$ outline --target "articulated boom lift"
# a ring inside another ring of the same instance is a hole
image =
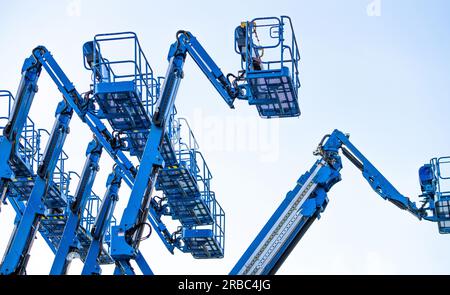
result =
[[[27,159],[26,148],[19,145],[20,138],[28,138],[25,126],[42,68],[46,71],[57,86],[64,99],[58,107],[55,124],[42,159],[36,162],[38,166],[26,168],[31,192],[21,199],[20,206],[15,206],[19,219],[0,268],[0,274],[24,273],[36,231],[42,229],[51,215],[64,220],[43,236],[52,242],[55,258],[50,274],[65,274],[74,256],[79,256],[84,263],[83,274],[101,274],[100,264],[116,263],[115,274],[135,274],[130,260],[134,260],[145,275],[153,273],[139,250],[140,242],[149,237],[152,227],[172,254],[175,247],[198,258],[221,258],[224,254],[225,215],[210,187],[212,176],[186,120],[176,117],[175,100],[183,74],[183,67],[188,53],[229,106],[233,109],[235,99],[247,100],[250,105],[255,105],[262,118],[299,117],[298,96],[299,83],[298,72],[299,53],[290,17],[284,16],[255,19],[241,24],[235,31],[235,50],[241,57],[242,68],[237,75],[229,74],[225,76],[192,33],[179,30],[168,54],[169,65],[165,78],[156,77],[134,33],[101,34],[83,45],[84,67],[91,71],[93,84],[83,95],[79,93],[48,50],[42,46],[37,47],[25,62],[17,97],[0,141],[0,186],[3,200],[15,200],[12,187],[22,166],[17,164],[19,159],[28,167],[34,158]],[[49,205],[54,198],[50,193],[57,161],[61,154],[72,114],[76,114],[92,131],[95,139],[88,145],[86,162],[74,197],[58,191],[56,204]],[[97,211],[90,207],[91,191],[102,152],[108,153],[115,162],[114,172],[108,180],[108,188],[101,206],[97,195]],[[115,225],[113,213],[121,180],[131,188],[131,193],[119,224]],[[132,57],[117,58],[113,55],[124,50],[107,50],[109,44],[122,44],[131,41]],[[180,226],[174,231],[169,230],[163,221],[166,216],[179,222]],[[161,192],[161,197],[152,195],[154,187]],[[135,166],[129,156],[136,157],[140,164]]]
[[[15,149],[8,157],[7,153],[0,153],[0,158],[5,157],[7,166],[13,173],[14,177],[10,179],[4,179],[4,204],[10,203],[16,212],[15,229],[12,236],[17,236],[19,225],[26,221],[28,216],[37,215],[34,221],[40,226],[34,224],[29,235],[34,236],[36,228],[54,253],[60,249],[62,234],[66,224],[70,224],[69,204],[74,197],[70,193],[70,185],[76,177],[80,177],[75,172],[66,170],[65,163],[68,158],[64,151],[56,152],[57,163],[52,177],[47,178],[48,182],[44,196],[39,203],[38,207],[46,208],[44,214],[36,213],[26,213],[26,209],[31,210],[27,205],[35,188],[35,183],[38,176],[37,172],[40,163],[44,163],[43,145],[47,137],[54,138],[46,129],[37,129],[33,121],[25,115],[26,121],[23,121],[23,131],[12,137]],[[80,208],[80,220],[73,239],[77,241],[77,250],[80,258],[84,259],[84,252],[89,244],[89,235],[88,231],[92,224],[96,214],[93,208],[97,207],[100,200],[96,193],[85,189],[86,205]],[[31,243],[19,244],[20,239],[10,240],[7,250],[21,259],[12,261],[18,265],[16,270],[10,272],[9,268],[4,270],[5,273],[25,273],[25,269],[28,259],[28,252],[34,239],[30,239]],[[19,99],[14,102],[12,94],[6,91],[0,91],[0,104],[7,112],[6,116],[2,116],[0,120],[9,120],[16,113],[12,111],[13,103],[18,110]],[[101,256],[101,261],[113,261],[106,250]],[[5,256],[1,267],[5,267],[7,261]],[[55,148],[47,148],[46,154],[48,155],[50,150]],[[7,137],[0,137],[1,140],[7,141]],[[109,244],[109,239],[104,242]],[[49,140],[47,146],[51,146]],[[22,102],[27,100],[22,98]]]
[[[364,156],[349,140],[348,136],[335,129],[331,134],[324,137],[314,154],[320,156],[311,169],[300,177],[294,189],[288,193],[280,205],[232,270],[229,274],[236,275],[262,275],[275,274],[295,246],[311,225],[325,209],[328,203],[327,193],[335,184],[341,180],[340,170],[342,169],[342,163],[339,151],[357,167],[375,192],[401,209],[405,210],[418,218],[438,223],[440,233],[449,233],[450,228],[449,199],[450,193],[441,190],[441,181],[449,178],[441,174],[441,165],[449,162],[449,157],[433,159],[430,164],[426,164],[419,169],[419,176],[422,193],[419,197],[423,200],[419,207],[408,198],[399,193],[395,188]]]
[[[234,48],[241,60],[241,69],[235,74],[225,75],[193,34],[187,31],[179,30],[168,54],[168,69],[164,78],[156,76],[134,33],[130,32],[97,35],[83,46],[84,67],[92,73],[92,83],[87,92],[80,94],[60,67],[50,52],[43,46],[36,47],[22,68],[22,77],[15,101],[10,92],[0,91],[0,103],[6,101],[7,116],[0,116],[0,183],[0,205],[10,203],[16,212],[15,228],[0,266],[0,274],[25,274],[34,237],[38,231],[56,255],[49,274],[66,274],[73,258],[78,256],[84,263],[82,274],[101,274],[101,264],[115,264],[115,274],[135,274],[131,261],[135,261],[143,274],[154,274],[138,247],[154,231],[171,254],[176,249],[200,259],[211,259],[224,257],[225,231],[225,215],[211,187],[212,176],[188,122],[176,114],[175,101],[184,74],[183,69],[188,55],[192,58],[230,108],[234,108],[235,100],[245,100],[255,107],[262,118],[298,117],[300,113],[298,102],[299,79],[298,72],[299,52],[290,17],[263,17],[241,23],[234,31]],[[324,138],[314,154],[320,157],[309,171],[303,174],[233,269],[230,274],[274,274],[313,222],[325,209],[328,203],[327,193],[341,178],[342,163],[340,152],[361,171],[363,176],[380,196],[420,219],[438,222],[439,233],[450,233],[450,194],[441,182],[450,178],[442,174],[442,165],[450,162],[450,157],[436,158],[419,169],[422,205],[418,206],[400,193],[359,151],[342,132],[336,130]],[[54,127],[50,133],[36,127],[28,116],[42,69],[46,71],[64,96],[56,110]],[[87,147],[85,164],[81,176],[65,169],[66,155],[63,148],[73,113],[89,127],[94,137]],[[116,162],[107,181],[107,188],[102,201],[92,190],[99,167],[100,156],[105,152]],[[114,216],[114,210],[119,197],[119,188],[123,182],[132,189],[119,223]],[[76,176],[79,180],[74,196],[70,194],[70,181]],[[177,222],[176,230],[165,224],[168,217]],[[46,133],[48,138],[44,153],[41,144]],[[131,54],[124,56],[123,44],[130,48]]]

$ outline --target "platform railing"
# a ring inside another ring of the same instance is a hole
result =
[[[65,163],[69,158],[65,151],[63,150],[60,155],[56,166],[53,175],[53,181],[57,186],[62,197],[63,196],[68,196],[69,190],[70,179],[69,174],[65,167]],[[49,139],[50,135],[49,131],[45,129],[37,129],[37,142],[39,146],[37,156],[36,162],[40,164],[42,160],[45,149],[42,148],[43,144],[43,139]]]
[[[434,176],[436,184],[436,191],[438,199],[441,195],[450,196],[450,155],[445,157],[433,158],[431,162],[433,168]]]
[[[27,117],[27,120],[20,137],[17,143],[17,155],[21,157],[24,162],[29,164],[31,169],[36,172],[37,166],[37,155],[39,147],[37,140],[37,131],[33,122],[30,117]],[[9,121],[11,114],[12,109],[14,102],[14,98],[11,92],[4,90],[0,90],[0,135],[2,135],[4,129]]]
[[[211,192],[212,202],[211,206],[212,212],[212,214],[214,218],[213,233],[216,240],[220,246],[223,251],[225,248],[225,213],[220,204],[216,201],[214,192]]]
[[[117,33],[99,34],[94,37],[94,61],[98,61],[92,68],[92,70],[106,68],[109,72],[108,82],[133,81],[138,92],[141,97],[143,105],[146,109],[147,113],[152,114],[157,98],[156,92],[158,80],[154,76],[153,70],[147,58],[142,50],[138,39],[135,33],[131,32],[121,32]],[[127,54],[122,51],[118,52],[109,46],[113,46],[112,42],[117,45],[118,41],[127,42],[132,42],[132,51]],[[94,89],[96,89],[96,84],[104,81],[93,79],[94,85]],[[107,52],[106,46],[110,50]],[[103,56],[108,57],[103,59]]]
[[[257,18],[245,23],[246,36],[245,49],[245,61],[241,59],[241,66],[247,75],[255,73],[261,74],[265,72],[271,72],[274,70],[280,70],[284,67],[290,68],[289,69],[294,89],[300,88],[300,81],[298,76],[299,70],[298,62],[300,61],[300,54],[292,23],[291,18],[287,16],[280,17],[263,17]],[[262,69],[255,69],[253,64],[255,59],[262,65]],[[238,47],[237,42],[235,42],[235,52],[241,54]]]

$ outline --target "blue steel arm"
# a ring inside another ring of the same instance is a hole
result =
[[[177,40],[171,47],[168,55],[169,65],[155,110],[148,139],[128,204],[123,214],[120,225],[113,228],[112,241],[112,255],[119,263],[128,264],[130,259],[135,259],[141,238],[144,224],[148,217],[153,225],[159,228],[158,232],[162,239],[166,239],[166,244],[172,244],[170,235],[159,219],[149,215],[149,212],[154,214],[150,207],[151,194],[160,169],[164,162],[158,150],[162,142],[165,130],[165,125],[173,109],[180,82],[183,77],[183,66],[188,52],[229,106],[233,109],[233,100],[239,96],[239,90],[232,85],[193,35],[185,31],[178,31]],[[126,273],[132,274],[132,270]],[[170,246],[169,250],[174,248]]]
[[[16,226],[6,250],[0,269],[0,274],[21,274],[25,273],[30,251],[34,238],[39,227],[41,217],[45,215],[45,206],[43,202],[55,169],[58,159],[59,158],[67,135],[69,131],[69,125],[73,112],[72,108],[63,101],[57,106],[56,116],[56,120],[54,125],[41,162],[38,169],[35,183],[28,201],[23,215],[20,221]]]
[[[234,108],[233,103],[235,99],[239,96],[239,89],[232,84],[198,41],[190,32],[184,31],[179,31],[177,34],[177,42],[172,45],[173,50],[178,49],[186,50],[215,88],[223,98],[230,108]]]
[[[151,128],[133,188],[127,205],[123,213],[120,224],[112,228],[112,249],[111,254],[114,259],[125,269],[124,274],[134,274],[133,270],[128,267],[130,259],[135,259],[146,221],[149,217],[151,196],[160,169],[163,165],[163,160],[159,150],[161,144],[164,136],[165,127],[169,117],[172,112],[179,85],[183,76],[183,68],[186,56],[186,52],[181,44],[176,50],[170,50],[169,57],[169,65],[160,96],[153,115]],[[151,225],[158,225],[156,219]],[[168,231],[164,227],[163,230]]]
[[[348,136],[338,130],[334,130],[332,134],[323,138],[314,154],[321,157],[314,165],[310,171],[300,177],[294,190],[290,191],[275,212],[237,263],[230,273],[231,275],[252,274],[266,275],[275,273],[313,222],[325,208],[328,202],[326,194],[333,185],[341,180],[340,171],[342,167],[341,157],[339,155],[340,150],[356,167],[362,171],[363,176],[381,197],[393,203],[402,209],[406,210],[418,218],[435,221],[434,217],[429,217],[423,207],[419,208],[408,198],[400,194],[393,186],[362,154],[349,140]]]
[[[136,256],[135,259],[136,262],[144,275],[152,275],[154,274],[150,267],[146,261],[144,257],[140,251],[138,251]]]
[[[20,134],[27,119],[35,94],[38,90],[37,84],[42,67],[40,63],[39,63],[31,56],[25,60],[22,69],[22,76],[17,93],[14,105],[8,122],[4,129],[3,134],[6,137],[11,141],[17,138]]]
[[[333,161],[328,162],[324,158],[317,160],[311,169],[299,178],[294,189],[288,193],[283,201],[231,271],[229,275],[266,275],[275,274],[284,261],[315,220],[320,217],[320,213],[324,211],[328,203],[327,193],[333,185],[340,181],[341,177],[339,172],[342,167],[339,155],[335,152],[330,151],[328,155]]]
[[[123,174],[123,179],[130,188],[134,187],[135,179],[137,173],[133,164],[120,149],[113,148],[111,143],[113,139],[112,135],[107,129],[100,119],[93,114],[89,108],[89,101],[84,100],[75,88],[72,83],[65,74],[51,54],[45,47],[39,46],[32,51],[35,58],[44,68],[50,76],[66,100],[74,110],[81,120],[87,124],[96,137],[99,142],[120,168]],[[149,215],[149,221],[154,227],[159,229],[157,232],[162,240],[170,250],[171,247],[167,240],[170,235],[162,221],[158,221],[158,217]],[[171,90],[171,87],[166,88]]]
[[[108,188],[104,198],[100,209],[95,221],[95,223],[91,231],[92,237],[92,241],[88,251],[82,272],[82,275],[96,274],[101,275],[101,269],[98,260],[99,255],[102,250],[103,240],[104,236],[108,230],[115,206],[118,200],[118,194],[120,187],[122,178],[120,169],[116,167],[113,172],[108,176],[107,185]]]
[[[22,77],[18,89],[11,114],[10,115],[9,120],[3,131],[3,136],[0,136],[0,203],[4,200],[6,194],[7,182],[12,178],[14,178],[14,174],[11,169],[9,163],[10,158],[14,155],[16,147],[19,142],[19,138],[27,119],[34,96],[38,89],[37,84],[40,74],[42,66],[31,56],[25,60],[22,70]]]
[[[349,140],[345,134],[338,130],[334,130],[324,147],[328,145],[328,142],[339,145],[344,155],[361,171],[363,176],[367,181],[374,191],[384,199],[389,201],[398,207],[409,212],[419,219],[428,219],[425,211],[421,208],[417,208],[416,204],[406,197],[399,193],[395,187],[374,167],[371,163]]]
[[[71,204],[63,234],[58,248],[56,253],[50,273],[52,275],[61,275],[66,273],[70,262],[68,255],[72,250],[76,248],[76,235],[83,213],[85,207],[91,193],[93,184],[97,173],[99,169],[99,163],[102,151],[102,147],[95,139],[90,142],[86,151],[87,158],[75,193],[75,198],[72,204]]]
[[[90,104],[82,98],[49,51],[44,46],[40,46],[33,50],[34,57],[41,63],[69,104],[70,104],[82,121],[86,123],[104,148],[121,169],[124,177],[123,179],[130,188],[134,187],[135,179],[137,173],[135,168],[131,162],[121,150],[113,148],[111,144],[113,137],[101,120],[86,107]],[[160,229],[156,232],[169,249],[173,248],[167,241],[170,235],[165,226],[156,215],[149,215],[149,221],[154,227]],[[171,87],[173,81],[171,81],[165,91],[176,91],[176,89]],[[170,96],[170,93],[165,93],[164,97]],[[181,79],[182,68],[181,66],[180,79]],[[160,109],[165,106],[160,104]],[[134,203],[133,206],[140,206]],[[141,162],[141,167],[143,166]]]
[[[90,104],[88,99],[84,99],[77,91],[72,83],[65,74],[51,54],[45,47],[39,46],[33,50],[33,54],[36,59],[44,68],[50,76],[68,103],[74,110],[81,120],[87,124],[100,143],[112,158],[117,163],[124,173],[124,181],[131,187],[134,181],[134,177],[136,173],[135,168],[131,162],[122,151],[113,148],[111,144],[113,137],[101,120],[95,116],[89,108]]]
[[[114,140],[112,135],[101,121],[91,110],[89,98],[84,99],[79,93],[48,50],[43,46],[34,48],[32,56],[24,63],[27,65],[31,62],[36,63],[36,74],[33,79],[27,77],[26,84],[23,84],[23,89],[37,91],[37,79],[39,75],[41,67],[45,69],[62,94],[66,101],[83,122],[87,124],[96,137],[99,142],[104,148],[120,168],[123,173],[124,180],[129,187],[133,187],[137,171],[132,163],[122,151],[113,147],[111,143]],[[168,245],[167,239],[171,236],[162,222],[157,220],[157,216],[148,216],[149,220],[154,227],[159,229],[157,232],[165,244]],[[0,170],[7,166],[5,172],[6,178],[14,177],[5,161],[5,165],[0,165]],[[2,145],[7,142],[0,137],[0,142],[1,150],[5,150]],[[17,110],[26,109],[17,106]],[[27,93],[30,96],[35,93]],[[15,103],[22,100],[18,99]],[[1,178],[0,183],[3,186]],[[5,156],[5,153],[0,154]],[[158,161],[161,161],[160,156]],[[6,185],[4,190],[6,192]]]

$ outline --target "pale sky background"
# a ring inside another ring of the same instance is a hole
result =
[[[34,47],[41,44],[48,48],[80,92],[87,91],[91,74],[83,68],[81,46],[97,33],[132,31],[137,33],[144,50],[157,74],[164,75],[167,67],[166,55],[178,29],[190,30],[197,37],[224,72],[237,72],[240,58],[233,50],[233,31],[240,21],[262,16],[291,15],[302,55],[300,100],[301,118],[270,120],[259,119],[256,109],[245,102],[237,102],[235,110],[229,110],[192,60],[188,59],[176,104],[181,116],[188,117],[214,176],[212,185],[218,200],[227,213],[227,232],[225,258],[220,260],[194,260],[188,253],[169,254],[156,234],[139,247],[156,274],[224,274],[228,273],[299,177],[317,160],[312,153],[322,136],[336,128],[351,134],[351,140],[402,193],[416,201],[420,191],[417,170],[433,157],[449,155],[450,111],[450,3],[444,0],[392,1],[386,0],[376,1],[376,10],[366,11],[372,0],[325,1],[184,1],[92,1],[83,0],[50,1],[0,1],[0,39],[0,89],[7,89],[15,93],[19,82],[22,63]],[[382,200],[370,187],[352,164],[344,159],[341,181],[329,193],[330,202],[321,219],[316,221],[280,269],[279,274],[450,274],[450,237],[438,233],[437,225],[417,220],[409,214]],[[61,96],[47,75],[43,72],[30,116],[40,128],[52,128],[54,109]],[[65,149],[71,158],[67,166],[79,173],[84,162],[84,151],[91,135],[88,128],[74,116]],[[29,274],[48,274],[54,256],[40,236],[34,244],[28,268]],[[0,253],[4,252],[13,224],[14,215],[11,206],[5,206],[0,214]],[[100,196],[104,194],[106,177],[112,165],[105,153],[94,189]],[[130,191],[123,184],[115,216],[120,217]],[[81,262],[76,262],[69,272],[76,274],[81,272]],[[103,273],[111,273],[112,268],[105,267]]]

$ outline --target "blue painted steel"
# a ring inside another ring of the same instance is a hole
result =
[[[17,214],[16,223],[19,223],[25,210],[26,203],[30,196],[35,182],[37,165],[43,157],[41,144],[46,141],[45,137],[50,135],[45,129],[36,129],[32,120],[28,118],[19,140],[15,140],[19,143],[14,157],[10,162],[12,170],[15,172],[16,177],[11,181],[7,185],[4,196],[13,207]],[[66,173],[64,163],[68,157],[63,151],[58,159],[58,163],[53,174],[53,178],[50,182],[44,203],[46,207],[57,211],[42,217],[39,228],[40,233],[51,249],[55,253],[58,246],[64,238],[63,233],[66,223],[70,224],[69,220],[70,210],[67,203],[69,197],[69,184],[73,176],[78,174],[71,172]],[[93,193],[87,199],[87,205],[81,215],[81,224],[77,231],[77,235],[75,239],[78,255],[83,261],[90,243],[89,230],[94,221],[100,198]],[[0,104],[5,113],[0,114],[1,120],[0,124],[0,129],[3,130],[9,118],[14,101],[13,96],[7,91],[0,91]],[[100,259],[101,263],[112,263],[112,260],[107,251],[103,251]],[[109,245],[110,237],[109,232],[105,237],[105,246]],[[89,150],[95,147],[91,142]],[[21,166],[16,163],[23,163]],[[111,223],[116,223],[114,219]]]
[[[429,163],[422,166],[419,170],[419,176],[421,187],[423,202],[428,205],[427,210],[431,212],[431,214],[437,223],[438,225],[439,233],[444,234],[450,234],[450,176],[449,172],[450,164],[450,157],[433,158]]]
[[[450,180],[450,175],[444,177],[440,172],[440,165],[450,163],[450,157],[434,159],[419,170],[422,191],[423,205],[419,208],[408,198],[400,194],[395,188],[364,156],[349,140],[347,135],[335,129],[331,134],[323,138],[314,154],[321,157],[313,166],[311,170],[300,177],[294,190],[290,191],[275,212],[231,271],[230,274],[274,274],[279,268],[292,250],[308,229],[315,219],[320,217],[328,202],[327,193],[333,185],[341,180],[340,172],[342,165],[339,150],[359,169],[372,188],[376,192],[384,199],[409,212],[418,218],[438,222],[440,233],[448,233],[448,226],[450,222],[450,193],[445,191],[439,195],[437,185],[438,180]],[[435,208],[435,197],[437,199]]]
[[[182,78],[183,67],[186,53],[178,49],[170,59],[169,67],[161,91],[161,95],[156,105],[152,120],[152,124],[149,135],[143,154],[140,165],[130,197],[119,226],[113,228],[112,243],[112,250],[111,254],[115,260],[124,265],[129,264],[129,260],[136,257],[136,249],[138,248],[141,238],[143,226],[148,217],[152,191],[158,176],[159,171],[163,164],[163,159],[159,151],[159,148],[164,138],[165,126],[173,111],[175,98],[177,93],[179,84]]]
[[[242,87],[225,76],[193,35],[181,30],[169,53],[169,67],[161,90],[160,78],[154,77],[153,72],[135,34],[131,32],[95,35],[94,41],[85,43],[83,50],[85,67],[93,71],[93,88],[83,98],[78,92],[47,49],[42,46],[34,48],[32,57],[25,61],[23,81],[34,86],[26,88],[21,82],[18,94],[19,102],[26,96],[25,106],[14,108],[12,117],[4,131],[5,135],[23,125],[21,121],[25,122],[34,93],[37,89],[37,78],[43,66],[64,96],[67,105],[59,105],[58,112],[69,109],[77,114],[90,128],[100,143],[117,164],[126,183],[133,189],[121,223],[110,237],[115,247],[111,251],[125,274],[134,273],[128,259],[135,259],[144,273],[152,273],[138,249],[147,218],[170,251],[175,247],[198,258],[218,258],[223,256],[224,238],[224,213],[209,186],[212,177],[201,153],[196,148],[173,148],[173,138],[176,134],[172,125],[176,111],[174,103],[180,81],[183,76],[183,66],[188,52],[229,106],[233,107],[234,98],[243,98]],[[57,160],[63,165],[65,156],[52,156],[51,150],[61,150],[65,136],[59,141],[53,137],[54,131],[44,154],[37,153],[38,162],[42,162],[35,174],[30,168],[24,177],[15,177],[10,167],[17,169],[10,160],[0,161],[0,170],[5,172],[0,184],[4,187],[1,199],[15,195],[22,197],[13,206],[24,213],[16,231],[25,232],[28,227],[35,232],[40,224],[40,231],[55,250],[61,244],[56,260],[59,269],[56,273],[64,272],[68,252],[76,249],[83,261],[85,244],[89,241],[88,235],[80,234],[77,228],[89,228],[93,222],[93,204],[100,201],[94,193],[89,194],[93,179],[82,177],[78,186],[86,188],[83,194],[77,192],[72,208],[68,208],[68,185],[70,178],[64,171],[64,167],[56,168]],[[133,45],[133,57],[125,60],[115,59],[106,48],[111,41],[131,41]],[[150,204],[155,204],[150,197],[159,175],[160,186],[167,201],[161,208]],[[160,218],[167,214],[182,223],[182,230],[171,234]],[[170,187],[164,180],[165,175],[172,183],[185,181],[190,188],[178,195],[179,189]],[[31,240],[13,238],[14,250],[31,247]],[[25,272],[28,248],[26,253],[21,253],[16,257],[21,265],[16,272]],[[142,160],[138,170],[123,152],[128,152]],[[12,141],[0,140],[0,151],[15,149]],[[7,253],[2,267],[10,271],[15,260]],[[28,149],[17,149],[26,152],[15,158],[27,158]],[[103,123],[105,118],[113,129],[112,134]],[[44,130],[31,137],[39,140]],[[119,71],[125,66],[131,66],[131,70]],[[43,196],[44,202],[39,203],[37,195]],[[109,235],[105,232],[100,235],[106,239]],[[19,191],[26,187],[30,192]],[[88,208],[81,211],[86,203]],[[102,248],[100,243],[97,250]]]
[[[342,149],[345,156],[362,171],[362,174],[374,191],[382,197],[382,198],[391,202],[400,208],[406,210],[418,218],[427,218],[426,212],[418,209],[415,203],[414,203],[408,198],[399,193],[393,185],[374,167],[368,159],[364,157],[362,153],[351,143],[346,135],[338,130],[334,130],[324,147],[327,147],[328,142],[334,141],[332,144]],[[349,152],[341,146],[348,148]]]
[[[228,80],[220,69],[197,40],[190,32],[180,31],[178,34],[178,39],[176,43],[171,46],[174,48],[182,48],[187,51],[216,89],[231,109],[234,108],[233,101],[239,96],[238,89],[233,88],[232,84]]]
[[[28,117],[26,122],[23,127],[20,127],[21,133],[14,132],[16,135],[9,140],[7,136],[0,136],[0,156],[2,164],[3,177],[0,181],[2,188],[0,191],[0,206],[6,203],[6,197],[10,194],[11,188],[15,188],[16,197],[23,199],[22,194],[18,193],[19,187],[30,187],[25,185],[32,181],[33,172],[36,168],[38,160],[36,156],[39,152],[39,137],[33,121]],[[2,113],[0,115],[0,131],[3,131],[8,124],[9,120],[15,117],[11,111],[15,102],[14,98],[9,91],[0,90],[0,101]],[[16,129],[19,127],[16,123]],[[20,110],[20,107],[15,108]]]
[[[113,172],[108,176],[107,185],[108,188],[104,198],[99,212],[95,221],[95,223],[91,231],[92,237],[92,241],[88,251],[82,272],[83,275],[92,274],[101,274],[101,268],[98,259],[102,250],[103,240],[105,235],[109,229],[115,206],[118,200],[118,194],[122,178],[121,173],[116,166]]]
[[[119,150],[125,150],[141,158],[148,136],[150,125],[150,118],[154,111],[156,96],[159,92],[159,79],[153,78],[153,71],[141,49],[139,42],[134,33],[126,32],[125,33],[105,34],[97,35],[92,42],[86,43],[84,47],[85,67],[93,71],[94,83],[94,97],[99,106],[96,115],[100,118],[106,118],[114,129],[116,146]],[[120,59],[114,56],[107,59],[103,58],[103,51],[110,45],[115,45],[113,41],[132,41],[133,52],[131,57]],[[150,215],[149,220],[156,229],[165,244],[170,247],[169,241],[170,235],[163,224]],[[122,70],[124,65],[132,65],[128,69]]]
[[[150,126],[150,117],[153,113],[157,97],[156,92],[159,85],[153,74],[153,70],[142,50],[137,36],[131,32],[100,34],[95,36],[93,42],[87,42],[94,50],[85,50],[85,67],[93,71],[93,76],[98,78],[93,80],[95,99],[100,109],[98,114],[107,119],[115,131],[124,136],[127,148],[122,146],[122,150],[129,150],[131,155],[141,157]],[[129,47],[128,53],[121,50],[119,58],[112,49],[118,44]],[[102,56],[108,53],[112,55],[107,59]]]
[[[67,102],[74,110],[83,122],[87,124],[98,140],[104,148],[124,173],[124,181],[131,187],[134,181],[135,169],[132,163],[120,149],[113,148],[112,144],[113,137],[106,127],[96,115],[90,109],[85,107],[86,103],[89,106],[89,102],[82,98],[68,78],[59,66],[49,51],[45,47],[41,46],[33,50],[33,54],[38,61],[39,61],[55,83]]]
[[[156,197],[152,200],[151,207],[162,216],[167,215],[181,222],[183,228],[173,234],[172,238],[179,249],[184,252],[191,253],[194,258],[221,258],[224,254],[224,248],[225,214],[216,199],[211,187],[212,175],[202,155],[199,150],[199,146],[186,119],[178,118],[171,123],[173,130],[172,143],[175,159],[166,165],[160,172],[155,188],[163,192],[163,198]],[[203,237],[198,235],[194,237],[184,234],[190,232],[204,233]]]
[[[333,185],[341,180],[339,172],[341,168],[337,152],[333,152],[330,156],[337,160],[334,165],[330,165],[323,159],[318,160],[309,171],[302,175],[298,180],[294,189],[287,194],[285,198],[269,220],[231,271],[230,275],[242,275],[271,274],[275,273],[279,266],[306,231],[311,223],[324,211],[328,202],[327,193]]]
[[[264,17],[241,23],[235,30],[235,52],[241,55],[241,63],[242,71],[237,80],[245,82],[240,87],[245,89],[246,97],[249,103],[256,106],[260,116],[264,118],[285,117],[296,117],[300,115],[300,111],[298,103],[298,91],[300,87],[299,68],[300,55],[291,20],[287,15],[279,17]]]
[[[116,263],[116,268],[114,272],[114,275],[135,275],[135,273],[134,269],[130,263],[130,261],[128,260],[122,260]],[[134,259],[138,259],[138,254],[136,254],[136,258]],[[139,267],[143,264],[137,266],[139,266]]]
[[[65,274],[69,265],[70,260],[68,258],[69,253],[78,247],[79,242],[76,238],[78,229],[83,215],[83,211],[92,193],[92,188],[99,166],[98,164],[101,156],[102,148],[95,139],[89,143],[86,153],[87,156],[83,171],[75,193],[75,199],[70,205],[70,209],[67,214],[67,219],[63,234],[54,259],[50,274],[55,275]]]
[[[193,52],[189,33],[185,32],[179,35],[177,43],[170,48],[169,55],[169,65],[160,96],[155,106],[150,131],[134,186],[127,206],[122,217],[121,224],[113,229],[113,244],[112,255],[116,260],[125,262],[136,257],[136,253],[142,232],[142,225],[147,215],[157,211],[149,208],[151,201],[150,196],[157,178],[162,179],[167,176],[169,181],[160,180],[161,186],[167,193],[169,182],[182,182],[189,183],[194,196],[193,200],[188,198],[180,203],[169,203],[168,205],[174,212],[178,208],[186,206],[190,202],[189,206],[199,208],[198,213],[210,217],[211,213],[203,209],[207,207],[198,207],[202,203],[200,194],[196,185],[196,178],[184,168],[171,174],[168,170],[160,170],[163,166],[163,160],[170,162],[172,158],[166,156],[172,154],[171,149],[165,137],[166,128],[172,117],[175,99],[182,76],[184,64],[187,52]],[[165,238],[169,238],[169,244],[177,242],[178,238],[172,239],[167,234],[167,230],[164,225],[158,232]],[[160,215],[153,219],[152,225],[161,225]],[[213,249],[219,248],[220,255],[216,254],[209,257],[223,257],[223,248],[215,247]],[[173,215],[183,223],[184,219],[179,215]],[[211,224],[211,218],[204,224]],[[193,250],[191,250],[192,255],[196,256]],[[168,164],[169,169],[174,167]],[[186,196],[184,189],[182,194]],[[181,249],[189,249],[187,246]],[[213,72],[218,69],[213,68]]]
[[[143,275],[152,275],[154,274],[150,267],[146,261],[144,257],[140,251],[138,251],[136,256],[135,259],[136,262],[141,270]]]
[[[8,108],[8,123],[3,129],[3,136],[0,136],[0,195],[1,193],[0,201],[4,201],[7,183],[14,178],[14,174],[10,167],[9,160],[16,158],[16,152],[20,143],[18,140],[27,121],[29,112],[34,96],[37,91],[37,82],[39,78],[41,70],[41,65],[35,62],[32,56],[26,59],[22,68],[22,76],[16,96],[17,98],[12,109]],[[9,108],[10,107],[12,95],[8,92],[3,92],[2,95],[8,97]]]
[[[48,142],[37,172],[37,176],[33,188],[22,217],[13,234],[0,267],[0,273],[5,274],[24,273],[29,256],[29,252],[36,233],[38,229],[41,217],[45,215],[45,206],[43,202],[51,180],[66,137],[69,131],[69,125],[73,110],[62,101],[57,109],[56,119],[51,136]]]

